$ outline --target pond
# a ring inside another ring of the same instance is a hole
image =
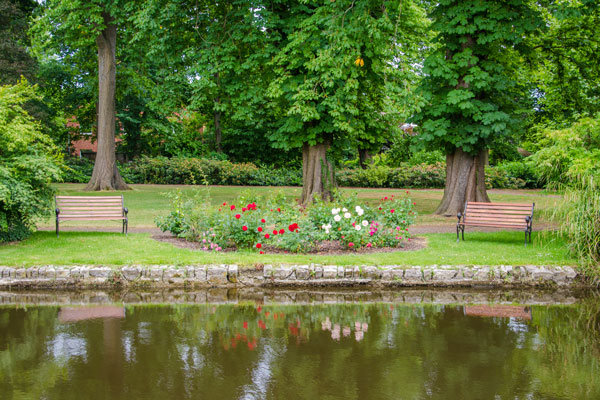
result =
[[[166,293],[156,297],[153,293],[133,294],[94,292],[69,295],[48,293],[0,293],[0,399],[428,399],[600,399],[600,300],[592,294],[564,294],[558,297],[542,293],[436,292],[340,293],[255,292],[244,293]]]

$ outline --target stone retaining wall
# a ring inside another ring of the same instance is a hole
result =
[[[0,267],[0,287],[63,288],[105,288],[118,286],[137,287],[269,287],[282,286],[297,287],[340,286],[415,286],[468,287],[491,286],[524,287],[571,286],[578,285],[580,278],[576,271],[570,266],[462,266],[360,266],[311,265],[264,266],[259,269],[251,268],[240,268],[236,265],[209,265],[176,267],[167,265],[141,266],[137,265],[114,268],[99,266],[47,266],[24,268]]]

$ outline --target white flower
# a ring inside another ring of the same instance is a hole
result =
[[[326,225],[324,223],[321,228],[324,229],[326,229]]]
[[[355,208],[356,212],[358,212],[363,209],[359,206],[356,206]]]
[[[327,224],[326,226],[325,224],[325,229],[331,229],[332,225],[331,227],[331,224]]]
[[[362,208],[358,210],[357,209],[357,213],[360,217],[361,216],[364,214],[364,210]]]
[[[348,210],[345,208],[342,209],[343,212],[347,212]]]
[[[367,220],[363,220],[362,222],[362,226],[367,227],[369,223],[368,222]]]
[[[347,211],[344,215],[344,219],[345,218],[347,219],[351,217],[351,214],[348,212]]]
[[[335,215],[334,218],[335,221],[338,222],[341,220],[341,216],[339,215]]]
[[[335,215],[339,213],[339,209],[333,208],[331,211],[332,214]]]
[[[355,228],[355,230],[360,231],[361,230],[361,226],[360,225],[356,225]]]

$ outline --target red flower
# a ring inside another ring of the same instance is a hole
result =
[[[284,229],[280,229],[279,234],[284,234],[285,232],[285,230]]]
[[[384,200],[388,200],[388,199],[387,195],[385,198],[384,196]]]
[[[279,208],[276,209],[278,210],[276,211],[281,212],[281,209]]]
[[[268,233],[264,235],[265,239],[269,239],[270,237],[270,236]]]
[[[264,223],[267,221],[263,218],[262,220],[261,218],[261,222]]]
[[[260,254],[264,254],[264,251],[260,250],[259,253]]]
[[[246,208],[242,208],[243,213],[244,212],[248,210]]]
[[[416,202],[413,202],[413,205],[416,205]]]
[[[235,217],[236,219],[240,219],[241,217],[241,215],[240,214],[236,214]]]
[[[256,245],[257,246],[255,247],[260,249],[262,246],[262,244],[261,243],[257,243]]]
[[[243,327],[244,329],[248,329],[248,322],[246,321],[243,322]]]
[[[354,243],[353,242],[349,242],[348,245],[349,247],[353,247],[354,245]]]
[[[243,231],[247,231],[248,229],[248,227],[247,226],[243,226],[242,229]]]
[[[225,203],[224,201],[223,206],[227,205],[226,201]]]
[[[294,231],[298,230],[299,227],[297,223],[292,223],[294,224],[289,225],[289,227],[288,227],[291,232],[295,232]]]
[[[263,228],[262,227],[258,227],[257,230],[258,232],[262,232],[263,230]]]
[[[272,235],[277,235],[278,233],[279,232],[275,229],[275,231],[274,229],[272,233],[274,234]]]
[[[379,210],[382,210],[381,206],[380,208],[379,206]]]
[[[236,208],[235,205],[231,205],[230,209],[233,210]]]
[[[392,209],[391,208],[390,213],[394,213],[395,211],[396,210]]]

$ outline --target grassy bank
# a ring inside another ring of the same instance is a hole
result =
[[[328,255],[258,254],[252,250],[232,253],[213,253],[180,248],[152,239],[150,234],[138,233],[127,236],[117,233],[95,232],[63,232],[58,239],[53,232],[38,232],[24,242],[0,246],[0,265],[13,266],[90,264],[118,266],[130,264],[164,264],[177,265],[194,264],[233,263],[250,266],[259,263],[283,263],[306,264],[312,263],[346,265],[489,265],[574,265],[574,260],[568,256],[564,242],[547,234],[534,234],[534,243],[524,248],[522,232],[469,233],[465,242],[456,243],[455,234],[424,234],[429,246],[421,250],[401,252],[339,255],[334,256]]]
[[[209,187],[178,185],[131,185],[132,190],[115,193],[124,194],[126,205],[129,209],[129,221],[130,227],[146,228],[156,228],[154,221],[156,216],[168,214],[169,210],[169,198],[165,195],[178,189],[186,196],[192,196],[197,193],[209,195],[213,204],[219,204],[225,201],[232,202],[243,192],[251,192],[257,196],[266,197],[281,193],[292,201],[301,195],[301,187],[260,187],[214,186]],[[490,190],[489,194],[492,201],[497,202],[509,202],[536,203],[536,209],[534,224],[546,223],[550,212],[561,199],[557,196],[538,190]],[[410,190],[409,195],[416,204],[416,210],[419,214],[416,224],[436,224],[445,223],[452,224],[456,222],[455,218],[445,218],[432,214],[442,198],[443,190],[433,190]],[[405,194],[406,190],[392,189],[353,189],[341,189],[343,193],[348,194],[357,193],[358,197],[366,202],[375,204],[384,196]],[[56,184],[59,195],[106,195],[106,193],[97,193],[83,192],[84,184]],[[70,221],[62,224],[64,226],[118,227],[118,223],[114,222],[100,221],[94,222],[84,221],[78,222]],[[54,226],[54,219],[50,217],[40,223],[40,227],[50,228]]]

